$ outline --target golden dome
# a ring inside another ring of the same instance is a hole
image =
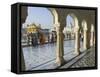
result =
[[[30,33],[36,33],[38,31],[38,27],[34,24],[32,24],[27,27],[27,32]]]

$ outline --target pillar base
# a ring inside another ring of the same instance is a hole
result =
[[[87,50],[87,48],[84,48],[84,50]]]
[[[80,53],[80,50],[75,50],[74,54],[79,55],[80,55],[81,51]]]
[[[56,60],[56,62],[58,65],[59,66],[63,65],[65,62],[64,58],[62,57],[57,57]]]

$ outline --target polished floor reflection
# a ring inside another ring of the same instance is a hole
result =
[[[23,47],[23,51],[25,62],[26,70],[30,70],[34,68],[42,65],[46,63],[55,59],[56,57],[56,43],[51,43],[53,44],[49,44],[39,45],[35,47],[31,46],[25,47]],[[74,52],[74,48],[75,44],[74,45],[74,40],[70,40],[68,41],[64,41],[64,55],[68,55],[66,54],[72,51]],[[81,51],[82,49],[82,41],[81,43]]]

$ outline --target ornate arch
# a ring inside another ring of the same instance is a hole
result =
[[[57,11],[53,8],[48,8],[48,9],[51,13],[53,16],[53,22],[54,24],[58,23],[58,15]]]

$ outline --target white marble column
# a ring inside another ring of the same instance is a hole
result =
[[[79,35],[80,37],[79,32],[79,26],[75,26],[75,54],[79,55],[80,53],[80,40]]]
[[[64,48],[63,44],[64,40],[64,36],[63,32],[60,28],[60,23],[56,24],[55,25],[57,34],[57,38],[56,51],[56,62],[60,67],[64,62],[64,57],[63,59],[64,53]]]
[[[91,28],[91,37],[90,42],[90,46],[93,46],[94,44],[94,27],[92,23]]]
[[[87,48],[87,32],[88,28],[87,30],[87,24],[84,23],[83,27],[84,33],[83,37],[84,36],[83,40],[84,38],[83,42],[83,46],[85,51]]]

